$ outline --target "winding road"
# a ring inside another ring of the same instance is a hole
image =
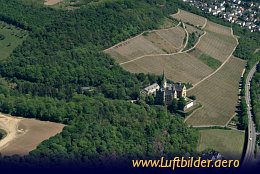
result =
[[[250,71],[247,77],[245,87],[245,97],[247,105],[248,121],[248,137],[246,151],[244,158],[243,163],[244,166],[248,166],[253,164],[255,159],[254,160],[254,155],[256,140],[256,135],[255,124],[252,117],[251,106],[251,101],[250,90],[251,86],[250,83],[256,70],[256,65],[259,63],[256,63]]]

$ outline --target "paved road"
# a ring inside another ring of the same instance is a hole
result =
[[[256,139],[256,134],[255,125],[252,117],[251,106],[250,87],[251,89],[250,81],[251,81],[254,74],[256,70],[256,64],[250,71],[247,77],[245,87],[246,92],[245,97],[247,105],[248,121],[248,142],[245,156],[244,157],[243,165],[246,166],[253,164],[254,158],[254,154]]]

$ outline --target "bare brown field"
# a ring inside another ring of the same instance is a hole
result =
[[[181,53],[179,54],[174,55],[156,56],[148,56],[138,60],[124,64],[121,66],[125,69],[133,73],[151,73],[159,75],[161,75],[164,69],[167,78],[176,82],[177,81],[195,83],[202,79],[204,77],[212,72],[213,72],[213,70],[196,58],[189,55],[185,53]]]
[[[172,53],[177,52],[177,49],[168,41],[164,39],[164,38],[157,34],[157,32],[151,32],[149,33],[144,36],[145,38],[146,39],[153,43],[156,47],[162,50],[166,53]]]
[[[224,35],[231,36],[231,32],[232,32],[230,27],[228,27],[214,23],[210,21],[208,21],[206,27],[204,28],[206,31],[210,31],[216,33]]]
[[[54,5],[62,1],[63,0],[44,0],[44,5]]]
[[[104,51],[108,53],[119,63],[120,63],[131,60],[144,55],[159,54],[161,54],[166,53],[161,50],[161,49],[156,47],[153,43],[144,38],[144,36],[139,36],[125,42],[124,42],[116,47],[113,48],[106,51]]]
[[[237,58],[231,57],[225,65],[216,73],[209,78],[200,83],[200,84],[188,92],[188,95],[195,95],[200,103],[204,106],[203,107],[194,112],[186,121],[189,125],[195,125],[193,126],[202,125],[225,125],[235,113],[237,103],[238,99],[239,89],[238,90],[240,78],[243,70],[247,62],[241,60]]]
[[[172,44],[172,46],[178,49],[181,49],[183,45],[183,43],[185,36],[185,32],[183,28],[178,26],[179,27],[175,27],[167,30],[160,30],[156,31],[157,34],[167,41]]]
[[[0,117],[0,127],[4,129],[7,133],[6,137],[0,141],[0,153],[3,155],[15,155],[13,154],[25,155],[36,148],[42,141],[46,140],[55,135],[61,132],[65,125],[56,123],[44,121],[38,121],[40,120],[13,117],[1,114]]]
[[[180,49],[181,49],[183,41],[185,37],[185,33],[183,29],[180,26],[168,29],[166,29],[158,30],[150,32],[146,32],[146,33],[127,40],[108,49],[104,51],[109,54],[119,63],[121,63],[129,61],[145,55],[164,54],[172,53],[176,52]]]
[[[191,24],[195,26],[202,27],[202,28],[204,27],[206,23],[206,19],[203,17],[196,15],[192,13],[187,12],[183,10],[180,10],[179,8],[179,12],[175,14],[171,15],[174,18],[178,20],[181,20],[182,22]]]

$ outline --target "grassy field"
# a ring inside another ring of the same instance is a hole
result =
[[[125,64],[122,65],[123,68],[131,72],[136,73],[141,73],[139,72],[147,73],[151,73],[159,75],[161,75],[164,69],[167,78],[176,82],[179,81],[187,83],[189,82],[193,84],[196,83],[207,75],[214,71],[213,70],[201,61],[194,57],[190,56],[191,55],[184,53],[179,54],[166,56],[153,56],[145,57],[141,59]]]
[[[202,27],[204,26],[206,21],[204,17],[199,16],[185,11],[183,10],[179,10],[179,12],[175,14],[171,15],[172,17],[185,23],[187,23],[198,27]]]
[[[16,27],[7,24],[3,22],[0,22],[0,35],[4,37],[2,38],[1,36],[0,43],[0,60],[6,59],[18,45],[20,45],[27,36],[27,32],[23,30],[15,28]]]
[[[200,103],[204,106],[200,109],[194,112],[192,116],[188,118],[187,123],[190,125],[225,125],[229,120],[235,113],[238,99],[239,89],[239,83],[242,72],[246,64],[246,62],[240,59],[232,57],[218,72],[206,80],[201,83],[190,91],[189,90],[188,95],[195,95]]]
[[[221,153],[225,158],[230,159],[241,159],[244,143],[244,134],[245,133],[234,130],[213,129],[207,129],[203,130],[200,130],[200,138],[198,147],[198,151],[202,151],[208,149],[213,149]]]
[[[196,49],[193,50],[188,53],[194,56],[200,60],[211,68],[215,70],[222,64],[220,61],[204,53],[203,53],[200,51]]]
[[[217,69],[221,64],[221,62],[219,60],[215,59],[210,56],[203,53],[203,54],[200,55],[199,58],[201,60],[206,64],[213,69]]]

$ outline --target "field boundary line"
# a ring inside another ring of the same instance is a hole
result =
[[[259,50],[260,52],[260,48],[257,48],[254,52],[254,54],[258,52]]]
[[[218,72],[229,60],[233,55],[233,54],[237,47],[239,43],[238,39],[234,36],[232,27],[231,29],[231,36],[235,39],[237,43],[236,45],[229,56],[227,58],[221,65],[221,66],[217,68],[214,72],[205,77],[201,80],[195,84],[194,83],[193,87],[189,88],[187,91],[187,92],[193,89],[201,83],[209,78]]]
[[[207,34],[207,33],[208,32],[204,31],[203,35],[201,35],[195,45],[191,48],[182,52],[182,53],[186,53],[194,49],[195,49],[195,48],[200,42],[201,38]]]
[[[236,113],[234,114],[233,115],[228,121],[226,124],[227,127],[229,123],[236,115]]]
[[[189,34],[184,23],[182,21],[183,28],[186,34],[186,40],[184,45],[182,49],[178,51],[178,53],[182,53],[183,51],[186,47],[188,43],[189,39]],[[183,44],[182,43],[182,45],[183,45]]]
[[[169,56],[173,55],[182,54],[178,52],[174,53],[168,54],[154,54],[144,55],[131,60],[121,63],[118,64],[121,65],[122,65],[133,62],[137,60],[141,59],[145,57],[149,57],[160,56]]]
[[[189,125],[189,127],[198,128],[212,128],[217,127],[224,128],[227,126],[223,125]]]
[[[186,122],[195,112],[204,108],[204,105],[201,105],[203,106],[197,109],[193,112],[187,117],[184,119],[184,122]]]
[[[143,35],[143,34],[147,32],[151,33],[152,32],[161,31],[168,30],[176,28],[180,26],[181,22],[179,22],[176,26],[166,29],[162,29],[148,30],[144,31],[141,33],[135,36],[124,41],[122,41],[115,45],[104,50],[102,51],[107,51],[112,49],[122,44],[132,40]]]
[[[184,53],[182,54],[188,54],[187,52],[193,49],[198,45],[201,40],[201,38],[207,34],[207,33],[208,32],[204,31],[203,35],[201,35],[195,45],[191,48],[187,50],[183,51],[181,51],[181,50],[175,53],[165,54],[150,54],[141,56],[131,60],[125,62],[119,63],[119,65],[123,65],[129,63],[130,63],[143,58],[146,57],[162,56],[170,56],[180,54]],[[185,30],[187,31],[186,28]],[[182,49],[183,50],[185,47]]]
[[[202,27],[203,30],[206,26],[208,22],[209,21],[205,18],[204,17],[205,22],[203,26]]]

